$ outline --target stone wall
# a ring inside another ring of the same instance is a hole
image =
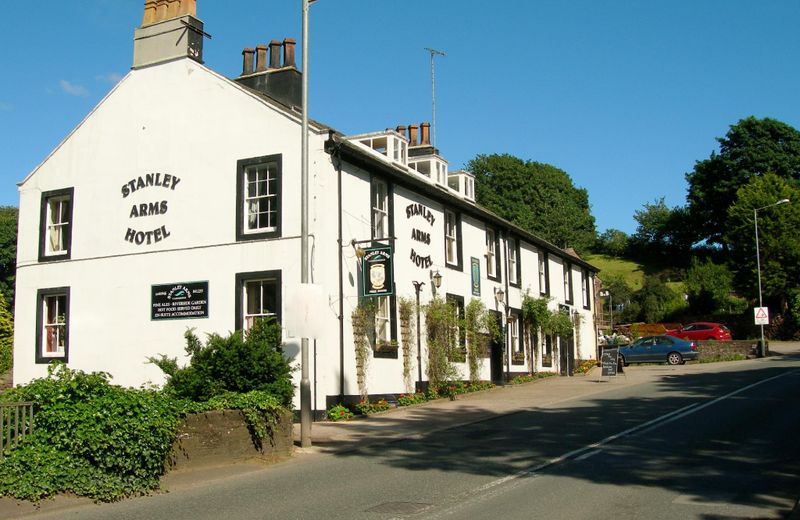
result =
[[[173,453],[170,463],[170,469],[184,469],[225,464],[255,459],[267,462],[273,462],[290,456],[293,448],[292,431],[292,414],[288,411],[282,414],[272,439],[265,439],[260,449],[255,443],[243,415],[240,410],[224,410],[193,414],[187,417],[179,430],[178,437],[173,446]]]
[[[753,358],[757,357],[757,350],[758,340],[734,340],[732,341],[701,341],[697,342],[700,355],[699,359],[725,359],[737,355]],[[767,344],[767,355],[769,353]]]

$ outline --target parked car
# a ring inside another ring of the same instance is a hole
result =
[[[641,337],[631,344],[619,348],[619,362],[625,366],[631,363],[661,363],[665,362],[671,365],[683,364],[688,360],[694,360],[698,358],[699,354],[696,343],[665,335]]]
[[[668,335],[684,339],[698,341],[703,340],[732,341],[732,335],[729,329],[724,325],[719,323],[703,322],[695,322],[687,325],[679,329],[667,332]]]

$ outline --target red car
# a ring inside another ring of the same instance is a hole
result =
[[[732,335],[729,329],[724,324],[705,322],[695,322],[687,325],[679,329],[670,331],[665,334],[688,340],[707,340],[728,341],[732,340]]]

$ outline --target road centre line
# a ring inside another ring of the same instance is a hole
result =
[[[499,491],[498,486],[517,481],[522,477],[537,477],[538,473],[548,468],[570,460],[584,460],[600,452],[603,446],[622,438],[650,431],[697,412],[719,402],[761,385],[775,380],[779,378],[799,372],[800,370],[791,370],[746,386],[702,404],[694,403],[607,437],[601,440],[583,447],[576,449],[538,465],[522,470],[480,486],[467,493],[461,495],[468,498],[464,501],[458,502],[449,507],[434,514],[428,518],[437,518],[443,516],[450,516],[470,502],[476,502],[480,500],[482,494],[489,492],[496,495]]]

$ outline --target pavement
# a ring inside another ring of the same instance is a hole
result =
[[[316,422],[312,424],[311,435],[312,447],[300,448],[300,424],[294,424],[295,452],[293,458],[280,463],[312,462],[315,456],[353,451],[370,445],[391,442],[396,440],[420,438],[435,432],[460,427],[535,408],[546,407],[591,395],[597,395],[623,387],[646,383],[674,371],[703,371],[709,368],[702,364],[691,364],[683,367],[652,366],[630,369],[626,368],[624,373],[612,378],[601,378],[599,368],[595,368],[586,374],[569,377],[551,377],[520,385],[508,385],[470,394],[460,395],[454,400],[442,399],[419,405],[399,408],[346,422]],[[264,463],[240,462],[222,466],[172,471],[162,478],[162,489],[166,492],[201,486],[213,485],[214,481],[263,470]],[[36,513],[69,509],[90,503],[89,499],[66,496],[59,496],[36,505],[7,498],[0,498],[0,519],[25,517]],[[771,355],[800,354],[800,342],[771,342]],[[800,508],[796,507],[790,518],[800,520]]]

